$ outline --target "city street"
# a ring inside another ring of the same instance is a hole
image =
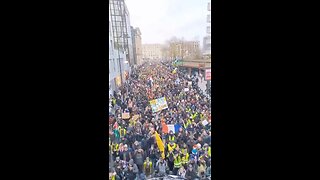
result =
[[[182,0],[178,2],[153,0],[142,1],[128,0],[109,0],[109,121],[109,180],[144,180],[161,177],[165,179],[171,176],[175,179],[211,179],[211,100],[210,93],[206,92],[208,81],[197,79],[197,74],[211,69],[211,17],[210,0],[188,2]],[[190,9],[195,10],[192,15],[198,22],[190,21],[185,17],[190,15]],[[206,78],[210,78],[208,71]],[[198,27],[185,30],[189,27]]]
[[[157,166],[151,166],[155,163],[166,163],[164,170],[160,169],[156,171],[163,175],[170,175],[181,176],[178,172],[179,169],[183,170],[194,163],[195,158],[200,169],[196,171],[191,171],[189,177],[189,178],[209,176],[211,167],[209,160],[211,155],[211,113],[210,100],[203,95],[200,91],[204,91],[206,87],[206,81],[199,83],[201,90],[196,87],[191,85],[188,76],[180,71],[175,72],[175,68],[170,61],[166,63],[146,63],[137,67],[125,85],[127,91],[124,99],[120,99],[120,96],[114,97],[118,103],[114,107],[118,107],[122,109],[115,110],[116,114],[109,121],[114,123],[109,126],[110,139],[109,144],[112,149],[109,164],[113,168],[109,171],[116,174],[120,177],[136,177],[142,180],[144,176],[151,177],[155,176],[150,172],[153,172]],[[149,162],[151,169],[144,169],[142,165]],[[185,158],[184,162],[184,166],[179,165],[182,163],[181,158]],[[129,165],[134,169],[126,169]],[[192,143],[186,143],[188,139]],[[177,146],[183,150],[176,149]],[[143,155],[145,152],[147,156]]]

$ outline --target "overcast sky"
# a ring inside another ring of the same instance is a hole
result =
[[[174,36],[179,37],[179,38],[183,37],[187,40],[199,40],[201,47],[203,38],[206,34],[206,27],[207,25],[206,20],[208,12],[207,7],[208,0],[125,0],[130,14],[130,23],[134,28],[139,27],[142,34],[142,44],[151,43],[163,43],[167,40]]]

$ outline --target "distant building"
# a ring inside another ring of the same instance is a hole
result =
[[[195,58],[199,58],[200,54],[200,42],[198,41],[189,41],[179,40],[175,39],[177,40],[171,40],[173,41],[169,42],[169,51],[170,57],[175,58],[184,59],[188,58],[192,59]]]
[[[132,26],[132,36],[134,37],[133,39],[133,43],[134,59],[135,64],[134,62],[134,64],[140,65],[142,62],[142,47],[141,32],[139,28],[135,28],[135,30]]]
[[[162,51],[163,45],[159,44],[143,44],[142,47],[142,58],[145,59],[154,60],[158,60],[162,59],[163,55],[162,57]]]
[[[187,41],[183,43],[184,47],[183,48],[185,51],[185,57],[188,58],[198,58],[200,55],[200,42],[198,41]]]

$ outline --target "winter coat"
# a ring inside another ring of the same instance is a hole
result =
[[[197,178],[196,172],[193,170],[191,171],[188,169],[185,176],[186,178],[191,180],[192,178],[192,180],[196,178]]]
[[[125,177],[129,180],[134,180],[136,177],[136,173],[133,172],[133,170],[129,170],[125,173]]]
[[[160,173],[165,173],[166,171],[167,165],[166,161],[162,161],[164,162],[162,163],[161,164],[159,160],[156,165],[156,166],[158,169]]]
[[[133,171],[134,173],[138,173],[139,171],[138,167],[134,162],[132,158],[129,162],[129,164],[132,164],[133,166]]]
[[[144,161],[143,153],[136,153],[135,156],[135,161],[137,165],[142,165]]]

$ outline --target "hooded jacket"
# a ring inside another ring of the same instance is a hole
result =
[[[156,165],[158,167],[159,171],[159,172],[163,173],[167,172],[166,171],[167,164],[166,161],[164,161],[161,163],[160,164],[160,160],[159,160]]]
[[[142,165],[144,161],[143,154],[144,153],[138,153],[138,151],[135,155],[135,161],[137,165]]]
[[[134,162],[132,158],[129,162],[129,164],[132,164],[133,166],[133,171],[134,173],[138,173],[139,171],[138,167],[137,166]]]

